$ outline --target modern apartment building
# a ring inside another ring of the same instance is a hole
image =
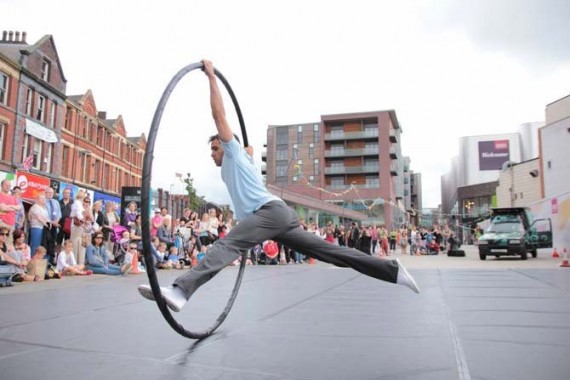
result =
[[[364,223],[379,223],[393,226],[408,222],[412,202],[410,160],[402,156],[400,142],[402,132],[395,111],[383,111],[330,115],[322,115],[320,122],[289,125],[272,125],[268,126],[266,150],[264,154],[266,183],[365,214],[369,217]],[[416,195],[421,192],[416,182]],[[416,203],[415,209],[420,209]]]

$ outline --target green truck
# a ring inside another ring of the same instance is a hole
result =
[[[533,257],[537,257],[537,249],[542,248],[552,248],[552,225],[550,219],[538,219],[534,220],[528,208],[518,207],[512,208],[495,208],[491,209],[491,213],[490,224],[483,235],[478,240],[479,255],[481,260],[485,260],[487,256],[519,256],[525,261],[528,257],[529,251]]]

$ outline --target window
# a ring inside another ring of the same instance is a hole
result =
[[[335,156],[340,156],[344,154],[344,144],[331,144],[331,154],[333,154]]]
[[[38,95],[38,105],[36,115],[36,119],[43,122],[44,121],[45,113],[46,101],[46,97],[42,95]]]
[[[49,82],[50,77],[51,63],[49,60],[45,59],[44,59],[42,63],[42,68],[41,77],[44,81]]]
[[[25,114],[29,116],[33,115],[32,114],[33,102],[33,93],[32,89],[27,89],[26,99],[25,108]]]
[[[337,126],[331,126],[330,129],[331,136],[336,137],[342,137],[343,135],[343,126],[341,125]]]
[[[298,144],[302,144],[303,140],[303,126],[301,125],[299,125],[297,129],[297,142]]]
[[[62,168],[63,176],[66,177],[71,177],[70,173],[69,160],[70,160],[69,155],[70,149],[67,145],[63,147],[62,158],[62,162],[63,166]]]
[[[276,176],[279,177],[287,176],[287,167],[289,167],[285,164],[281,164],[283,165],[277,165],[276,168]]]
[[[5,124],[0,122],[0,159],[4,159],[3,155],[4,149],[5,132],[6,126]]]
[[[298,146],[299,145],[295,144],[293,146],[293,159],[297,159],[298,157],[298,153],[299,151]]]
[[[314,175],[316,176],[319,175],[319,159],[314,159],[313,164]]]
[[[319,140],[319,124],[314,124],[313,127],[313,142],[318,142]]]
[[[276,160],[287,160],[288,158],[288,152],[286,148],[278,148],[276,152]]]
[[[0,104],[2,104],[6,105],[8,102],[9,82],[9,77],[5,74],[0,72]]]
[[[379,188],[379,178],[375,176],[366,176],[366,187],[369,188]]]
[[[93,179],[92,183],[97,184],[99,180],[101,167],[101,161],[100,161],[96,159],[94,165],[94,172]]]
[[[53,144],[48,144],[48,149],[47,154],[44,160],[45,162],[45,170],[48,174],[49,173],[51,172],[52,160],[53,148]]]
[[[33,144],[33,152],[32,150],[33,159],[32,164],[33,168],[38,169],[36,170],[41,170],[42,152],[42,141],[38,139],[34,139]],[[31,136],[28,137],[31,138]]]
[[[288,145],[289,141],[288,142],[289,138],[288,128],[286,127],[278,127],[276,133],[276,144],[279,145]]]
[[[81,171],[79,180],[85,183],[86,181],[87,169],[88,165],[87,154],[86,152],[80,152],[80,171]]]
[[[334,177],[332,178],[331,179],[331,187],[334,188],[343,188],[345,185],[344,177]]]
[[[50,104],[50,112],[49,125],[50,127],[55,129],[55,125],[57,108],[57,103],[52,101]]]
[[[309,146],[309,159],[313,159],[314,157],[314,143],[310,143]]]
[[[340,160],[334,160],[336,161],[331,161],[330,164],[331,168],[341,169],[344,168],[344,161]]]
[[[378,144],[377,142],[366,142],[365,145],[365,153],[379,153]]]
[[[72,112],[71,108],[66,108],[65,120],[64,127],[65,129],[70,130],[70,126],[71,120]]]

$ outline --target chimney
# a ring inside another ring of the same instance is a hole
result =
[[[7,38],[7,31],[4,30],[2,34],[2,42],[6,42]]]
[[[13,31],[9,31],[8,34],[8,40],[10,43],[13,39]]]
[[[99,112],[98,113],[98,118],[104,120],[106,120],[106,113],[105,111],[101,111]]]
[[[20,33],[21,32],[17,31],[15,33],[15,42],[19,42],[20,38]]]
[[[22,35],[21,42],[25,44],[28,42],[26,42],[27,32],[23,31],[25,32],[22,32]]]

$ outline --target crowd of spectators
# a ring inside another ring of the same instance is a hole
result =
[[[12,281],[38,281],[65,276],[87,276],[94,274],[121,276],[145,271],[142,249],[142,223],[138,205],[134,202],[129,203],[120,216],[115,202],[92,201],[86,192],[79,190],[73,199],[70,188],[63,189],[60,201],[54,198],[54,190],[49,188],[37,195],[35,201],[26,214],[20,197],[21,189],[17,187],[10,189],[10,181],[3,180],[0,187],[0,273],[9,271]],[[200,215],[187,207],[179,219],[172,219],[166,207],[155,209],[150,221],[151,247],[154,267],[163,270],[192,268],[206,255],[209,246],[226,235],[232,228],[232,218],[225,219],[222,211],[213,207]],[[453,235],[447,227],[429,230],[406,225],[389,230],[383,225],[362,226],[355,222],[345,226],[336,226],[329,222],[321,228],[311,220],[307,223],[302,218],[300,227],[319,236],[328,242],[357,249],[367,254],[381,257],[396,254],[436,254],[445,249],[448,241],[453,241]],[[314,259],[308,258],[276,242],[267,241],[248,252],[247,264],[292,264],[315,263]]]

